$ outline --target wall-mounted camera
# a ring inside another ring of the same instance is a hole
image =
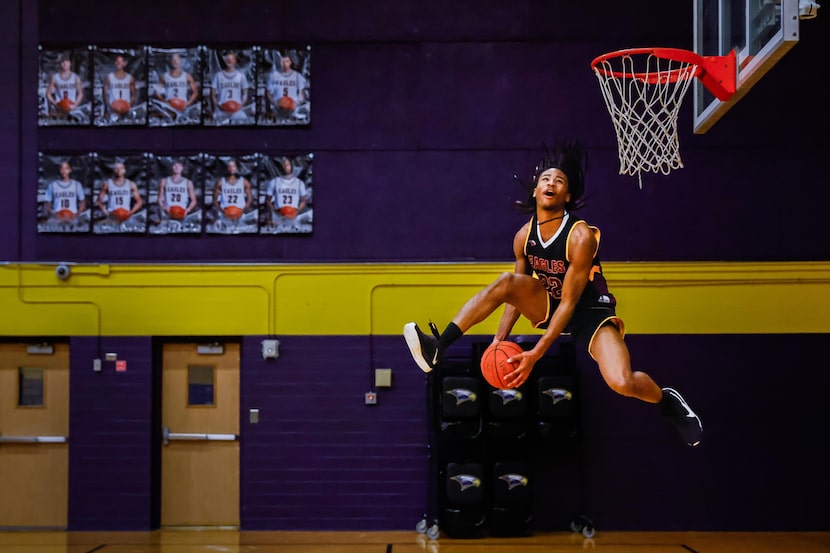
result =
[[[60,280],[67,280],[71,274],[71,270],[70,266],[64,263],[60,263],[55,269],[56,277]]]

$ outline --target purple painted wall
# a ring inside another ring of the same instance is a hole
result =
[[[817,368],[815,359],[821,359],[828,337],[821,335],[638,336],[627,336],[634,366],[650,373],[659,384],[678,387],[694,405],[706,428],[705,443],[692,450],[681,445],[649,406],[617,396],[607,389],[596,371],[588,369],[583,380],[586,403],[586,494],[590,510],[600,527],[611,529],[696,530],[829,530],[827,519],[822,516],[821,498],[830,492],[830,483],[823,475],[826,456],[821,429],[823,392],[830,383],[828,372]]]
[[[22,77],[20,89],[2,89],[3,168],[20,182],[0,213],[4,260],[186,261],[503,260],[509,256],[506,239],[523,220],[510,206],[522,193],[511,175],[528,175],[544,143],[568,136],[587,142],[593,162],[588,175],[589,206],[582,214],[603,230],[605,260],[822,260],[830,256],[828,240],[793,240],[792,236],[822,236],[823,205],[830,199],[820,164],[828,105],[815,100],[812,71],[830,36],[826,17],[803,22],[800,43],[706,135],[693,135],[691,96],[680,115],[681,154],[687,167],[667,176],[646,174],[642,191],[635,178],[619,176],[613,129],[588,61],[609,50],[646,45],[691,47],[691,5],[639,2],[590,4],[522,0],[506,5],[500,2],[396,2],[393,6],[360,2],[315,1],[313,11],[302,1],[255,2],[194,12],[183,3],[145,2],[126,13],[116,3],[94,0],[78,5],[38,2],[40,8],[20,2],[20,30],[15,17],[5,18],[3,74]],[[253,43],[301,42],[312,45],[314,109],[313,125],[306,129],[104,129],[36,128],[34,100],[37,43],[230,43],[242,38]],[[315,153],[315,229],[312,237],[38,236],[34,227],[36,151],[109,151],[113,144],[124,150],[168,152],[310,151]],[[351,229],[348,243],[338,240],[344,227]],[[111,25],[119,17],[130,17],[130,25]]]
[[[425,378],[419,371],[394,370],[392,389],[379,391],[379,404],[371,407],[364,405],[363,396],[373,384],[373,365],[367,361],[373,349],[377,366],[399,366],[400,340],[350,336],[321,339],[299,337],[282,339],[278,361],[253,358],[260,348],[258,337],[243,339],[242,418],[241,436],[242,474],[241,498],[243,526],[248,529],[263,530],[276,528],[338,530],[407,527],[413,526],[421,518],[426,500],[427,456]],[[260,408],[260,423],[253,425],[247,422],[249,408]]]
[[[71,359],[70,364],[69,499],[69,528],[73,530],[128,530],[152,527],[153,513],[159,511],[154,495],[159,492],[154,480],[160,460],[154,457],[160,442],[160,423],[155,425],[154,412],[153,366],[151,340],[147,338],[94,338],[73,338],[70,342]],[[102,372],[93,372],[93,359],[102,359],[105,352],[117,352],[119,359],[127,361],[127,371],[116,373],[113,362],[104,361]]]
[[[21,31],[22,11],[17,3],[4,7],[4,15],[0,20],[0,99],[0,165],[3,177],[3,200],[0,204],[0,233],[4,238],[0,243],[0,260],[16,260],[20,258],[19,240],[21,223],[19,215],[22,209],[22,184],[20,167],[21,157],[21,146],[20,136],[22,132],[20,71]],[[29,128],[29,135],[33,136],[33,129]]]

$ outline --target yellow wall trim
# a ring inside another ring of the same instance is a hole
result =
[[[242,335],[398,335],[406,322],[413,320],[423,325],[431,319],[442,328],[468,298],[505,271],[512,271],[512,263],[317,264],[68,264],[69,277],[62,281],[56,274],[57,264],[0,263],[0,336],[209,336]],[[629,334],[830,333],[830,262],[605,262],[604,271]],[[494,334],[500,310],[471,331],[477,334]],[[517,334],[537,333],[522,319],[513,330]]]

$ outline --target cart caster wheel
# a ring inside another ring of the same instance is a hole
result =
[[[426,534],[427,532],[428,527],[428,523],[426,519],[423,519],[417,523],[416,527],[416,531],[421,534]]]
[[[437,524],[433,524],[427,531],[427,537],[432,540],[437,540],[440,536],[440,530]]]
[[[571,530],[575,533],[581,533],[586,538],[594,538],[596,531],[591,520],[584,516],[578,516],[575,520],[571,521],[570,526]]]

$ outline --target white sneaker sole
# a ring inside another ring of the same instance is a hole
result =
[[[416,363],[423,372],[428,373],[432,371],[432,367],[430,367],[423,355],[419,338],[415,323],[411,322],[406,324],[403,330],[403,334],[413,358]]]

